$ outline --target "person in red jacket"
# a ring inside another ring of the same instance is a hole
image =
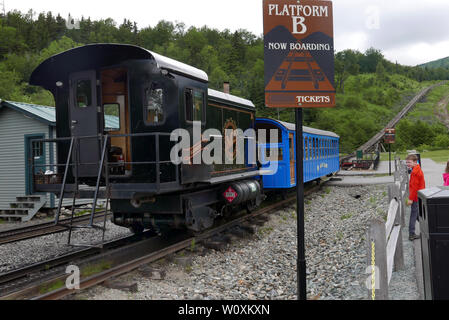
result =
[[[449,161],[448,161],[446,166],[445,173],[443,173],[444,186],[449,186]]]
[[[409,226],[409,240],[414,240],[419,238],[419,236],[415,234],[415,226],[418,216],[418,197],[417,192],[420,190],[425,188],[425,184],[424,175],[418,163],[418,158],[415,154],[411,154],[406,157],[406,164],[408,168],[412,170],[410,177],[409,186],[409,199],[407,199],[407,205],[411,205],[411,212]]]

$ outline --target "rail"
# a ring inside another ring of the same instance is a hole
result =
[[[368,295],[370,300],[388,300],[388,289],[393,271],[404,270],[404,260],[402,238],[402,228],[405,224],[405,204],[404,200],[408,189],[408,175],[407,168],[403,162],[396,158],[395,163],[394,183],[388,186],[389,207],[386,222],[376,219],[371,220],[367,233],[368,258],[366,271],[370,274],[367,280]]]
[[[390,128],[394,128],[397,124],[410,110],[410,109],[414,107],[416,103],[425,96],[428,92],[436,87],[447,83],[447,81],[443,81],[423,89],[394,117],[387,125],[364,144],[357,149],[365,152],[371,148],[382,139],[385,133],[385,129]],[[355,151],[349,155],[341,159],[343,162],[348,159],[352,158],[356,156]]]

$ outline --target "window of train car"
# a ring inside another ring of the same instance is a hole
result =
[[[92,92],[91,81],[89,80],[79,80],[77,81],[76,92],[76,106],[82,108],[90,106],[92,103]]]
[[[204,100],[204,96],[203,92],[194,91],[193,108],[193,120],[196,121],[203,121],[202,117]]]
[[[266,154],[265,159],[268,161],[282,161],[283,159],[283,148],[266,148]]]
[[[193,121],[198,121],[205,122],[204,111],[205,111],[204,106],[204,91],[195,90],[188,88],[185,91],[185,107],[186,121],[192,122]]]
[[[163,106],[164,90],[160,85],[156,83],[152,83],[149,87],[145,88],[144,93],[144,114],[145,124],[150,125],[156,125],[162,123],[164,120],[164,111]]]
[[[105,131],[119,131],[120,129],[120,106],[117,102],[113,104],[105,104],[103,105],[104,111],[104,127]]]

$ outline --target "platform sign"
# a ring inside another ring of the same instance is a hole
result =
[[[335,107],[334,60],[333,27],[333,9],[331,1],[312,0],[263,0],[264,24],[264,50],[265,72],[265,104],[269,107]]]
[[[384,142],[388,144],[394,144],[395,142],[395,129],[391,128],[385,130],[384,138]]]

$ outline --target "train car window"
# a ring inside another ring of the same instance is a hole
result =
[[[92,92],[91,81],[89,80],[79,80],[77,81],[76,92],[76,106],[82,108],[90,106],[92,103]]]
[[[306,143],[310,140],[306,137],[304,139],[304,158],[307,160],[309,160],[309,145]]]
[[[318,149],[317,147],[318,153],[318,157],[316,158],[321,159],[322,155],[322,140],[318,138],[317,139],[317,143]]]
[[[283,159],[283,149],[281,148],[265,148],[266,152],[265,159],[268,161],[282,161]],[[276,154],[275,150],[277,150],[277,156],[276,158]]]
[[[308,138],[310,139],[309,142],[310,140],[309,144],[311,148],[311,155],[310,159],[313,160],[314,158],[314,139],[312,138]]]
[[[104,125],[105,131],[119,131],[120,129],[120,105],[116,103],[112,104],[105,104],[103,105],[104,111]]]
[[[319,158],[321,159],[323,155],[323,141],[320,137],[318,140],[319,146]]]
[[[185,92],[185,103],[186,121],[199,121],[204,122],[205,120],[204,111],[205,113],[204,102],[204,92],[195,90],[188,88]]]
[[[164,115],[163,104],[164,92],[162,88],[156,83],[152,83],[150,87],[146,88],[144,92],[144,117],[146,125],[152,125],[160,123],[164,121]]]
[[[186,120],[189,121],[193,121],[193,90],[191,89],[186,89],[185,94],[185,104]]]
[[[312,142],[312,138],[310,136],[309,139],[309,160],[312,160],[313,150]]]
[[[325,158],[329,157],[328,156],[329,150],[329,142],[327,138],[325,141]]]
[[[193,109],[193,120],[196,121],[203,121],[203,114],[204,94],[203,92],[195,91],[194,90]]]

